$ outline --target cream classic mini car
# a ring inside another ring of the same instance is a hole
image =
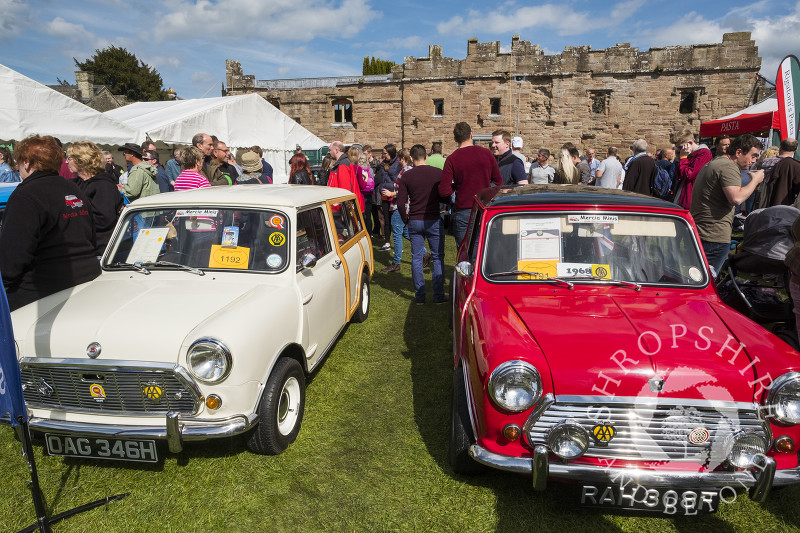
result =
[[[135,461],[157,461],[161,451],[156,442],[166,440],[170,451],[180,452],[184,442],[243,434],[251,452],[278,455],[298,436],[304,412],[306,375],[319,365],[349,321],[360,322],[368,317],[373,260],[371,246],[355,197],[347,190],[326,187],[269,185],[211,188],[157,195],[139,200],[124,211],[102,260],[102,274],[93,281],[50,296],[13,312],[12,317],[31,428],[42,434],[49,454]]]

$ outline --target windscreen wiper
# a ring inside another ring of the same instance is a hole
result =
[[[117,268],[122,269],[135,270],[149,276],[150,272],[145,266],[144,267],[142,262],[138,261],[134,263],[118,262],[106,265],[106,267],[111,268]]]
[[[488,278],[492,278],[505,276],[522,275],[528,276],[531,281],[542,281],[560,284],[569,288],[570,289],[574,289],[574,284],[564,279],[557,277],[540,277],[534,272],[515,270],[499,272],[491,273],[487,275]]]
[[[143,263],[143,265],[151,267],[160,267],[158,266],[174,267],[185,271],[190,272],[199,276],[204,276],[205,272],[198,268],[191,267],[177,263],[172,262],[168,261],[163,261],[159,260],[154,262],[150,261]]]
[[[587,280],[602,281],[621,286],[633,289],[640,292],[642,287],[639,283],[622,280],[613,279],[605,278],[598,276],[577,276],[575,277],[570,277],[571,280]]]

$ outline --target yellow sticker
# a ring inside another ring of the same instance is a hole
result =
[[[246,247],[228,248],[224,248],[219,245],[212,245],[209,261],[209,268],[244,269],[248,269],[250,249]]]
[[[592,275],[600,278],[607,279],[611,279],[610,270],[610,265],[606,264],[592,264]]]
[[[286,240],[284,235],[283,234],[278,232],[274,232],[269,236],[269,240],[272,245],[275,246],[280,246],[284,244],[285,240]]]
[[[518,265],[517,269],[521,271],[530,272],[530,276],[524,275],[519,275],[517,279],[544,279],[557,276],[557,261],[518,261]]]

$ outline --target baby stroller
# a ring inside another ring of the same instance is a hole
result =
[[[798,208],[780,205],[753,211],[745,220],[743,237],[738,252],[728,258],[718,277],[718,289],[721,299],[727,304],[771,331],[796,350],[800,349],[793,310],[794,306],[789,289],[790,272],[783,262],[794,241],[791,234],[791,226],[800,214]]]

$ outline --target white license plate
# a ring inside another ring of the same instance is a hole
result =
[[[581,504],[590,507],[611,508],[658,512],[667,515],[694,515],[700,513],[712,513],[717,511],[720,499],[720,491],[716,489],[674,489],[666,487],[646,487],[633,483],[629,483],[624,486],[616,485],[583,485],[581,489]]]
[[[46,447],[49,455],[129,461],[154,463],[158,461],[156,442],[152,440],[136,440],[56,434],[45,434]]]

